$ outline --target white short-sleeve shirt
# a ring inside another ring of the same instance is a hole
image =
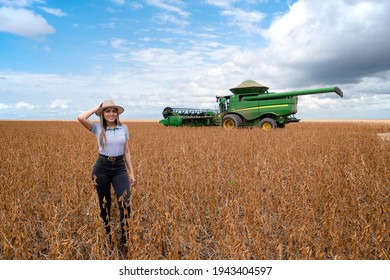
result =
[[[91,131],[96,136],[99,148],[99,153],[106,156],[120,156],[124,154],[124,149],[126,142],[129,138],[128,127],[125,125],[118,125],[113,129],[106,127],[106,135],[107,141],[103,148],[100,143],[100,134],[102,130],[100,123],[93,123],[93,127]]]

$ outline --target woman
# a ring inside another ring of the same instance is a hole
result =
[[[120,123],[119,119],[119,115],[124,112],[123,107],[117,105],[111,100],[106,100],[96,107],[82,113],[78,117],[78,121],[96,136],[98,144],[99,155],[92,172],[92,178],[96,188],[99,200],[100,214],[105,226],[106,231],[111,241],[110,212],[111,204],[110,185],[112,184],[117,198],[120,213],[121,229],[121,249],[122,253],[127,253],[126,240],[126,229],[129,227],[128,220],[131,211],[130,204],[130,188],[135,182],[134,174],[129,146],[128,143],[129,135],[127,126]],[[93,113],[100,117],[100,123],[91,122],[89,119]],[[128,176],[126,165],[131,175]]]

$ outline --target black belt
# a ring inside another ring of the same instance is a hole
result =
[[[100,154],[99,153],[99,157],[102,158],[103,158],[109,161],[115,161],[122,160],[124,159],[124,155],[116,156],[108,156]]]

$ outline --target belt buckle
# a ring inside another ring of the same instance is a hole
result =
[[[115,161],[116,159],[116,157],[110,156],[108,156],[107,159],[109,161]]]

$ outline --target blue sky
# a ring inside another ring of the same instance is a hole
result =
[[[343,100],[335,94],[328,94],[300,97],[297,117],[303,119],[390,119],[390,1],[340,0],[336,1],[304,0],[202,0],[198,1],[160,0],[133,1],[129,0],[62,1],[56,0],[0,0],[0,119],[51,119],[74,120],[80,112],[95,106],[104,100],[111,99],[125,107],[124,119],[159,119],[164,106],[215,109],[215,95],[229,94],[229,89],[248,79],[267,85],[273,92],[327,86],[338,86],[345,92]]]

